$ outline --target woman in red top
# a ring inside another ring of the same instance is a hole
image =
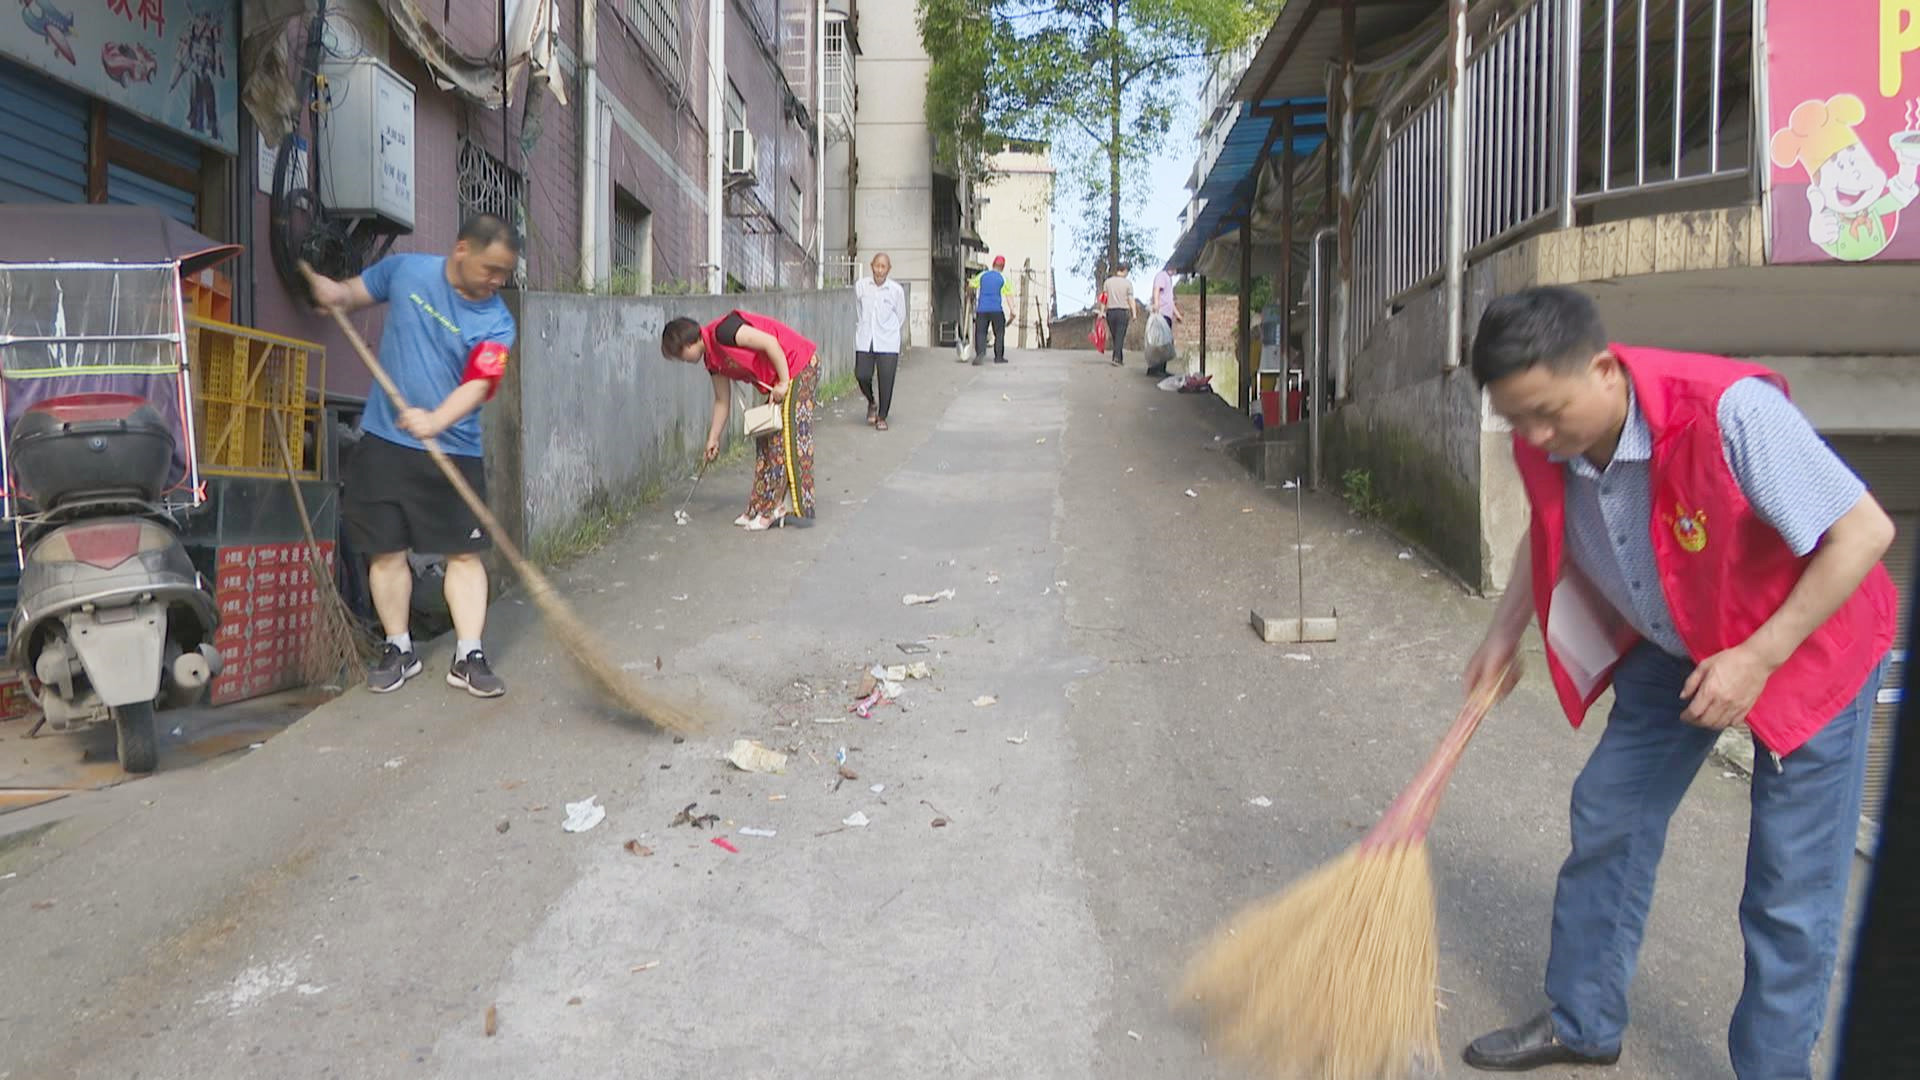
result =
[[[746,512],[734,523],[756,532],[788,523],[810,525],[814,514],[812,421],[815,410],[819,368],[814,344],[795,330],[772,318],[737,310],[705,326],[685,317],[675,318],[664,326],[660,345],[666,358],[687,363],[703,363],[711,376],[714,398],[704,460],[716,460],[729,414],[731,382],[749,383],[781,406],[781,430],[758,438],[755,480]]]

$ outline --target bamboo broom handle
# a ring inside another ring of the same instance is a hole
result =
[[[1515,658],[1509,661],[1496,677],[1473,693],[1425,765],[1363,840],[1361,846],[1367,848],[1408,841],[1423,836],[1434,815],[1451,774],[1481,723],[1501,696],[1501,689],[1512,675],[1519,661]]]

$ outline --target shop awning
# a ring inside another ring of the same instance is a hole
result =
[[[1259,107],[1241,102],[1222,149],[1195,192],[1195,198],[1204,202],[1190,226],[1177,242],[1168,265],[1177,273],[1192,273],[1208,242],[1229,230],[1225,220],[1247,210],[1253,198],[1265,158],[1285,151],[1275,129],[1281,124],[1276,113],[1290,106],[1295,109],[1293,145],[1296,158],[1302,160],[1326,139],[1326,118],[1324,98],[1264,101]]]
[[[0,264],[57,262],[142,264],[178,262],[184,275],[216,265],[241,252],[240,246],[213,241],[154,207],[86,204],[64,205],[14,205],[0,205]]]

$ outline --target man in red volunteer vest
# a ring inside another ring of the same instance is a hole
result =
[[[1824,1020],[1859,818],[1870,718],[1896,627],[1896,599],[1881,559],[1894,535],[1886,513],[1787,399],[1785,382],[1764,368],[1723,358],[1609,344],[1593,302],[1573,289],[1539,288],[1496,299],[1484,313],[1473,349],[1474,375],[1514,433],[1514,453],[1533,512],[1510,585],[1466,673],[1469,687],[1517,682],[1516,652],[1530,618],[1539,618],[1553,684],[1573,725],[1610,685],[1615,698],[1605,729],[1572,791],[1570,854],[1558,876],[1545,987],[1551,1007],[1531,1020],[1480,1037],[1464,1053],[1468,1065],[1498,1071],[1617,1062],[1628,1020],[1627,1001],[1670,817],[1724,728],[1745,721],[1757,745],[1746,882],[1738,911],[1746,946],[1745,986],[1731,1023],[1728,1051],[1739,1080],[1811,1080],[1811,1055]]]

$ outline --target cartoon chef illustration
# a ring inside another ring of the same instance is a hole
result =
[[[1885,250],[1898,224],[1898,213],[1920,196],[1920,153],[1909,153],[1910,131],[1892,138],[1900,172],[1891,177],[1862,142],[1854,128],[1865,119],[1865,107],[1858,95],[1841,93],[1825,101],[1807,100],[1794,107],[1786,127],[1772,134],[1771,159],[1780,168],[1802,165],[1810,178],[1807,195],[1811,208],[1809,238],[1832,257],[1845,261],[1867,261]]]

